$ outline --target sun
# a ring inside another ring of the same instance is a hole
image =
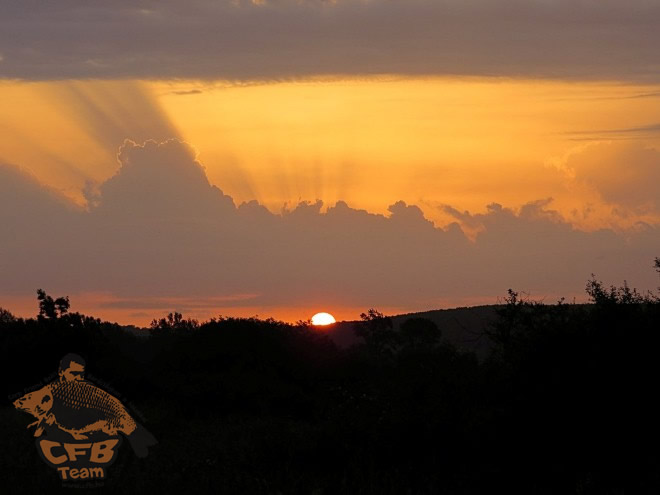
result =
[[[335,318],[329,313],[322,312],[314,315],[311,320],[313,325],[318,326],[330,325],[336,322]]]

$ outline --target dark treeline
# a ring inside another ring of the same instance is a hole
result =
[[[652,294],[643,295],[627,287],[607,287],[593,278],[586,284],[592,305],[539,304],[510,291],[486,337],[490,340],[490,356],[480,360],[473,354],[454,348],[442,338],[442,329],[424,318],[412,318],[395,331],[390,319],[372,309],[363,315],[355,330],[365,342],[346,350],[339,349],[322,333],[302,321],[295,325],[252,318],[220,318],[201,323],[174,313],[152,323],[149,337],[139,337],[120,326],[69,311],[69,300],[38,292],[39,317],[22,320],[0,310],[0,360],[3,393],[8,397],[56,372],[59,358],[72,351],[87,359],[87,372],[114,389],[159,441],[146,459],[138,459],[124,446],[102,491],[108,493],[289,493],[325,494],[342,493],[464,493],[587,494],[660,493],[660,299]],[[43,493],[59,486],[56,473],[39,460],[28,426],[33,418],[12,408],[8,399],[1,413],[3,482],[17,493]]]

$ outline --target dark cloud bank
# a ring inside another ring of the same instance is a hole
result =
[[[318,75],[407,74],[424,75],[475,75],[658,81],[660,72],[660,2],[641,0],[576,1],[572,0],[400,0],[276,1],[159,0],[96,2],[69,0],[50,2],[3,0],[0,4],[0,77],[34,79],[134,77],[138,78],[273,79]]]
[[[0,165],[0,295],[32,294],[39,286],[57,293],[110,292],[133,308],[146,307],[156,298],[182,297],[218,305],[299,306],[315,304],[422,309],[435,308],[454,301],[483,298],[493,303],[510,288],[531,292],[532,298],[579,293],[592,272],[609,283],[621,283],[625,277],[638,288],[649,289],[658,285],[651,265],[660,245],[660,228],[646,225],[626,234],[605,230],[589,233],[575,230],[542,200],[514,210],[492,203],[484,214],[473,215],[445,207],[462,224],[483,229],[474,243],[466,237],[457,222],[440,229],[424,218],[420,208],[397,201],[389,207],[389,216],[371,214],[340,202],[323,211],[321,202],[305,202],[275,215],[254,201],[238,205],[209,181],[188,145],[174,140],[158,144],[152,141],[140,146],[126,141],[118,156],[122,165],[114,177],[88,191],[89,211],[74,207],[15,167]]]

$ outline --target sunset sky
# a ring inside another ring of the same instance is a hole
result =
[[[592,273],[609,285],[627,283],[643,291],[657,289],[660,282],[651,265],[660,251],[660,5],[651,1],[448,0],[222,1],[135,1],[95,2],[64,0],[56,2],[1,2],[0,13],[0,306],[24,317],[37,313],[36,289],[71,297],[72,309],[122,323],[144,324],[174,309],[201,320],[217,315],[274,317],[292,322],[326,310],[338,319],[355,319],[371,306],[390,314],[498,302],[510,287],[550,304],[562,297],[585,301],[584,285]]]

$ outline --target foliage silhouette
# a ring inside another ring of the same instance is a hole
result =
[[[630,289],[626,282],[620,287],[612,286],[605,288],[601,282],[595,279],[595,277],[592,273],[592,278],[587,282],[586,291],[594,303],[598,305],[613,304],[640,304],[653,302],[654,298],[653,294],[642,295],[635,289]]]
[[[46,294],[44,290],[38,288],[37,292],[39,303],[39,318],[56,319],[64,315],[68,312],[70,305],[68,296],[66,297],[61,297],[54,299],[50,296]]]
[[[415,350],[428,349],[437,346],[440,341],[441,335],[441,331],[434,322],[426,318],[413,317],[406,320],[401,326],[400,333],[403,347],[408,349]]]
[[[392,355],[397,349],[400,339],[400,334],[394,331],[392,319],[372,307],[365,313],[361,313],[360,317],[362,321],[356,325],[354,330],[357,336],[364,338],[368,351],[374,355],[383,357]]]
[[[658,444],[660,440],[660,408],[655,397],[660,371],[660,303],[654,294],[641,295],[629,287],[608,287],[593,277],[585,285],[592,304],[540,304],[510,289],[487,333],[492,350],[485,360],[451,347],[429,320],[410,318],[397,329],[390,318],[371,308],[354,328],[366,341],[362,346],[342,350],[306,322],[293,325],[270,319],[219,317],[201,323],[175,312],[157,320],[139,337],[126,328],[77,313],[50,303],[47,295],[39,299],[39,317],[22,319],[0,310],[0,370],[5,397],[17,393],[54,372],[62,355],[74,351],[86,359],[88,373],[107,381],[145,416],[145,425],[160,441],[148,458],[138,462],[123,450],[103,490],[105,494],[155,490],[162,493],[391,493],[525,493],[660,493]],[[50,471],[42,468],[24,417],[8,406],[0,409],[0,434],[5,441],[0,461],[5,468],[5,483],[29,494],[51,491],[56,483]]]
[[[167,317],[159,319],[160,320],[153,319],[150,325],[150,331],[151,335],[157,335],[191,332],[199,328],[199,322],[194,319],[184,319],[182,314],[177,312],[167,314]]]
[[[14,315],[10,312],[0,307],[0,324],[7,324],[15,321],[16,319]]]

